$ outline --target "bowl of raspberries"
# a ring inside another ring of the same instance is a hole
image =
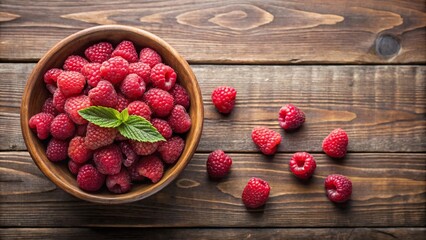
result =
[[[137,28],[117,25],[106,25],[86,29],[69,36],[58,43],[45,54],[34,68],[28,79],[23,95],[21,109],[21,125],[23,136],[29,152],[39,169],[53,182],[59,187],[78,198],[96,203],[113,204],[133,202],[147,197],[159,191],[176,178],[189,162],[197,147],[201,135],[203,123],[203,103],[197,80],[188,63],[168,44],[157,36]]]

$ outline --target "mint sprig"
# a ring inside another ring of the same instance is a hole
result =
[[[165,139],[151,123],[144,118],[139,116],[133,115],[129,115],[127,108],[120,113],[115,109],[107,107],[97,106],[92,106],[78,111],[79,115],[88,121],[98,126],[108,128],[117,128],[120,133],[124,136],[130,139],[142,142],[152,142],[165,141]]]

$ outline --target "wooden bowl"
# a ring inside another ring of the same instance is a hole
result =
[[[150,33],[137,28],[115,25],[106,25],[85,29],[67,37],[58,43],[45,54],[34,68],[27,82],[23,95],[21,109],[21,126],[24,139],[29,152],[39,169],[55,184],[67,192],[81,199],[97,203],[112,204],[127,203],[143,199],[159,191],[170,183],[180,174],[191,159],[198,145],[202,130],[203,122],[203,104],[201,94],[197,80],[188,63],[168,44],[160,38]],[[154,184],[134,184],[130,192],[123,194],[110,194],[107,190],[95,193],[89,193],[82,190],[77,186],[76,179],[69,171],[65,163],[55,163],[48,160],[46,156],[44,143],[38,139],[28,126],[29,118],[39,112],[48,94],[43,81],[43,76],[46,71],[54,67],[61,68],[65,60],[69,55],[76,54],[83,56],[84,49],[93,44],[102,41],[109,41],[115,46],[123,40],[129,40],[134,43],[138,52],[143,47],[149,47],[157,51],[162,57],[164,63],[174,68],[178,76],[178,82],[189,92],[191,104],[189,111],[193,125],[186,136],[186,144],[182,154],[176,164],[166,170],[161,180]]]

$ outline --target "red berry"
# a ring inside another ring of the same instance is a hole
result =
[[[127,107],[129,115],[135,115],[140,116],[144,118],[149,121],[150,121],[152,112],[148,105],[143,102],[139,101],[134,101],[130,103]]]
[[[129,74],[136,74],[140,77],[142,78],[146,85],[150,83],[151,82],[150,78],[151,68],[148,64],[141,62],[138,62],[134,63],[130,63],[129,66]]]
[[[305,114],[298,108],[291,104],[286,104],[280,109],[279,113],[279,117],[278,119],[280,127],[284,129],[285,130],[291,130],[299,128],[305,121]]]
[[[86,78],[88,85],[92,87],[96,87],[98,83],[102,80],[100,73],[100,69],[101,65],[100,63],[88,63],[83,67],[81,71],[82,75]]]
[[[47,98],[42,107],[42,112],[52,114],[54,116],[58,115],[58,111],[55,107],[53,103],[53,98],[49,97],[51,98]]]
[[[133,140],[130,141],[133,150],[137,155],[146,156],[154,153],[157,149],[159,145],[159,142],[149,143],[151,142],[141,142]]]
[[[39,139],[43,140],[48,138],[50,134],[50,125],[54,118],[54,116],[50,114],[41,112],[31,117],[29,121],[29,126],[32,130],[36,132]]]
[[[91,104],[95,106],[101,106],[113,108],[117,105],[118,97],[114,87],[110,82],[103,80],[101,81],[100,81],[96,87],[91,89],[88,94]]]
[[[126,157],[126,159],[124,159],[123,164],[126,167],[130,167],[138,158],[137,154],[133,151],[132,146],[126,141],[121,141],[119,145],[122,152]]]
[[[313,174],[316,168],[316,162],[313,156],[308,153],[304,152],[296,152],[292,157],[289,163],[289,167],[291,172],[297,177],[301,179],[306,179],[310,178]]]
[[[129,62],[130,63],[137,62],[138,60],[138,55],[136,51],[135,47],[131,41],[123,40],[125,41],[120,42],[117,47],[113,51],[111,56],[114,57],[119,56],[123,58]]]
[[[162,177],[163,176],[164,168],[163,164],[160,158],[156,157],[158,156],[151,155],[151,156],[142,157],[137,163],[136,169],[138,170],[139,174],[147,178],[148,178],[154,183],[158,182]]]
[[[154,113],[155,114],[160,117],[164,117],[168,115],[170,113],[174,106],[174,100],[171,94],[170,94],[166,91],[159,89],[153,88],[149,90],[143,95],[144,102],[145,101]]]
[[[110,82],[113,84],[118,84],[127,76],[128,72],[129,63],[124,59],[121,57],[117,56],[109,59],[107,61],[103,62],[101,67],[100,69],[101,77]]]
[[[160,63],[156,65],[151,69],[150,79],[154,86],[155,87],[168,91],[175,86],[177,76],[174,70],[169,66],[162,63]]]
[[[80,56],[76,55],[71,55],[66,59],[64,63],[63,68],[66,71],[71,71],[80,72],[84,65],[88,63],[88,61],[84,58]]]
[[[93,150],[97,149],[101,147],[109,145],[113,143],[115,138],[117,134],[117,129],[113,128],[103,128],[91,123],[89,123],[87,127],[85,139],[84,139],[86,147]]]
[[[53,68],[49,70],[44,74],[44,82],[47,84],[56,84],[58,76],[64,71],[62,70],[57,68]]]
[[[91,104],[89,97],[85,95],[81,95],[79,96],[71,97],[66,100],[64,108],[69,117],[77,124],[86,124],[88,120],[86,120],[79,115],[78,111],[82,109],[84,109],[92,105]]]
[[[132,99],[136,99],[142,96],[144,93],[146,89],[145,83],[143,79],[136,74],[129,74],[121,83],[120,87],[120,91],[128,98]]]
[[[61,113],[55,117],[51,123],[50,130],[51,134],[53,137],[58,139],[63,140],[67,139],[73,136],[75,131],[75,126],[73,121],[69,118],[67,114],[63,113]]]
[[[176,136],[169,139],[165,142],[161,142],[157,150],[158,150],[159,155],[160,154],[163,161],[168,164],[174,164],[179,158],[184,148],[185,144],[185,141],[180,137]]]
[[[113,52],[113,47],[110,43],[106,42],[100,42],[89,47],[84,51],[85,55],[90,62],[99,63],[101,63],[107,60],[111,57],[111,53]]]
[[[73,71],[66,71],[61,73],[58,77],[58,82],[57,80],[58,87],[65,96],[68,97],[80,94],[84,88],[86,82],[85,78],[81,73]]]
[[[92,150],[87,148],[85,144],[84,138],[80,136],[77,136],[72,139],[71,140],[68,147],[68,156],[69,156],[71,160],[78,164],[82,164],[91,159],[93,155],[93,151]]]
[[[336,202],[338,203],[347,201],[350,197],[352,192],[352,182],[346,177],[342,175],[334,174],[328,176],[327,177],[325,181],[325,187],[327,196],[332,202]]]
[[[94,192],[99,190],[103,185],[105,181],[105,175],[101,174],[94,166],[90,164],[83,165],[85,166],[80,167],[77,177],[77,183],[80,188],[86,191],[90,192]]]
[[[165,139],[169,139],[172,135],[173,132],[172,129],[168,123],[168,122],[162,119],[156,118],[155,118],[151,120],[151,123],[157,130]]]
[[[231,112],[233,110],[235,103],[236,95],[237,93],[235,89],[231,87],[225,86],[222,86],[215,88],[211,95],[212,101],[215,106],[219,112],[224,113],[226,114]]]
[[[338,129],[333,130],[323,141],[322,146],[323,151],[329,156],[335,158],[342,158],[346,155],[348,142],[348,137],[346,133],[343,129],[338,128]]]
[[[232,163],[232,159],[226,154],[221,150],[216,150],[209,154],[206,164],[208,173],[211,178],[216,179],[222,178],[226,176],[229,172],[231,168]]]
[[[176,105],[171,112],[169,118],[168,117],[168,122],[172,129],[174,133],[184,133],[188,131],[191,127],[191,119],[189,115],[186,111],[184,107],[180,105]]]
[[[46,154],[47,157],[50,161],[55,162],[61,161],[66,159],[67,157],[68,141],[64,140],[60,140],[58,139],[52,138],[47,145]]]
[[[263,154],[267,155],[271,155],[275,153],[279,144],[281,143],[281,139],[282,139],[280,134],[266,127],[255,127],[252,131],[252,139],[253,141],[258,147],[262,152]]]
[[[186,90],[181,85],[177,84],[175,84],[175,86],[170,90],[170,94],[173,96],[175,105],[181,105],[187,109],[189,108],[190,103],[190,99],[188,94]]]
[[[122,168],[120,172],[118,174],[112,175],[108,175],[106,178],[106,185],[109,191],[114,193],[121,194],[130,191],[131,187],[131,179],[129,174],[127,170],[123,168]]]
[[[138,164],[139,160],[138,158],[131,166],[126,169],[128,170],[131,180],[134,181],[142,181],[146,178],[144,176],[139,173],[140,166],[139,168]]]
[[[67,99],[63,93],[58,89],[54,92],[53,97],[53,104],[55,108],[56,108],[58,112],[65,112],[64,108],[66,100]]]
[[[242,194],[242,200],[244,204],[247,208],[257,208],[265,204],[269,198],[270,188],[269,184],[265,181],[259,178],[254,177],[249,180],[249,181],[245,187]]]
[[[150,48],[143,48],[140,53],[140,60],[138,61],[148,64],[151,68],[158,64],[162,62],[162,59],[160,55],[154,50]]]
[[[70,172],[74,175],[77,175],[81,166],[82,166],[84,165],[75,162],[71,160],[69,160],[68,163],[68,168]]]
[[[122,161],[122,153],[120,149],[117,145],[113,144],[104,147],[96,150],[93,155],[93,159],[96,166],[96,167],[100,173],[108,175],[113,175],[119,173],[121,169]]]
[[[117,104],[115,108],[120,112],[124,110],[128,106],[129,102],[126,97],[121,94],[119,92],[117,95]]]

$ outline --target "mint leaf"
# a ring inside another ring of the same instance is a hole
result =
[[[128,120],[129,116],[128,110],[126,107],[120,114],[120,119],[124,122],[126,122]]]
[[[99,106],[92,106],[78,111],[79,115],[88,121],[92,123],[101,127],[112,128],[118,127],[122,124],[121,115],[118,111],[112,108],[105,107]]]
[[[155,127],[153,127],[151,123],[145,119],[139,116],[134,115],[130,115],[127,120],[121,124],[118,128],[119,132],[124,136],[130,139],[142,142],[151,142],[165,141],[164,137],[159,133]]]

